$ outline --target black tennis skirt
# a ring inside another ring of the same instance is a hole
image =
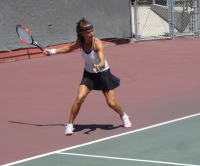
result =
[[[98,90],[105,91],[112,90],[119,86],[120,84],[120,79],[115,76],[111,74],[110,69],[108,69],[102,72],[96,73],[90,73],[85,70],[84,69],[83,76],[82,80],[80,84],[80,85],[84,85],[88,87],[88,89],[93,90]]]

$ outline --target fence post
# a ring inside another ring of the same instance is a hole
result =
[[[194,30],[194,37],[197,38],[199,37],[198,26],[198,11],[197,4],[197,0],[193,0],[194,15],[193,23],[194,27],[193,32]]]
[[[134,22],[133,21],[134,15],[133,11],[134,12],[133,8],[133,4],[134,2],[133,1],[135,0],[130,0],[130,6],[131,20],[131,37],[130,42],[133,43],[137,41],[134,39],[135,35],[134,34],[134,29],[133,31],[134,27]]]
[[[138,10],[138,0],[134,0],[134,18],[135,32],[135,37],[136,41],[139,41],[140,40],[139,29],[138,25],[139,25]]]
[[[169,28],[170,36],[172,39],[175,38],[175,34],[174,30],[175,26],[173,25],[175,25],[175,21],[174,20],[175,15],[174,12],[175,14],[174,9],[174,0],[168,0],[168,6],[169,4],[168,9],[169,23]]]

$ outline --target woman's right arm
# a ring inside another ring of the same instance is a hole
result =
[[[76,41],[67,46],[61,47],[62,48],[50,49],[45,49],[44,52],[46,55],[58,54],[63,53],[68,53],[80,48],[81,46],[80,41],[77,39]]]

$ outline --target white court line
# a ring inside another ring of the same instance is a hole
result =
[[[160,161],[149,160],[135,159],[127,158],[111,157],[106,156],[90,155],[83,154],[69,153],[65,153],[61,152],[56,154],[72,155],[74,156],[89,157],[94,158],[109,159],[118,160],[131,161],[142,162],[149,163],[164,164],[169,165],[184,166],[200,166],[200,165],[185,164],[181,163],[166,162]]]
[[[74,146],[59,150],[51,152],[36,156],[25,159],[10,163],[3,165],[1,166],[10,166],[16,164],[17,164],[28,161],[43,157],[54,154],[58,153],[62,153],[60,152],[65,151],[81,147],[92,144],[106,140],[129,134],[138,132],[142,131],[156,127],[164,125],[175,122],[182,120],[183,120],[197,116],[199,116],[200,114],[199,112],[198,114],[194,114],[189,116],[184,117],[169,121],[161,123],[154,125],[139,129],[131,131],[116,135],[108,137],[101,139],[100,139],[86,143]]]

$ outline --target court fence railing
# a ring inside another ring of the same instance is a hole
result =
[[[135,41],[151,40],[164,39],[170,39],[182,37],[192,37],[197,38],[199,37],[200,23],[199,19],[200,11],[200,0],[131,0],[130,3],[131,11],[132,39]]]

